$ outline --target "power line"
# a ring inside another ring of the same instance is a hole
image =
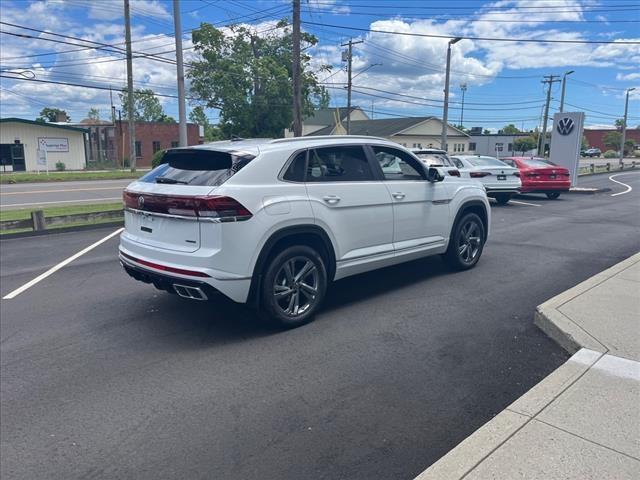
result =
[[[615,41],[593,40],[573,40],[551,39],[528,39],[508,38],[486,37],[480,37],[460,35],[449,35],[429,34],[406,32],[398,32],[386,30],[364,28],[314,22],[304,21],[302,23],[308,25],[319,25],[348,30],[406,36],[426,38],[437,38],[450,39],[457,38],[480,41],[493,41],[523,43],[549,43],[572,44],[605,44],[628,45],[640,45],[640,41],[626,40]]]

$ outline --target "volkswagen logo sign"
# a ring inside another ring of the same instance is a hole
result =
[[[144,206],[145,201],[143,196],[139,196],[138,199],[138,206],[141,210]]]
[[[573,120],[570,118],[566,117],[559,120],[556,129],[558,133],[564,136],[569,135],[573,130],[575,125],[574,124]]]

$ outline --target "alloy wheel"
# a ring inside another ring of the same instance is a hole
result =
[[[320,276],[317,267],[313,261],[307,257],[301,256],[296,256],[286,261],[278,271],[275,277],[273,290],[273,294],[277,307],[286,315],[294,317],[303,314],[313,307],[317,301],[320,282]]]
[[[458,255],[463,262],[468,264],[472,263],[480,251],[481,243],[481,231],[476,221],[471,220],[462,225],[460,232],[458,243]]]

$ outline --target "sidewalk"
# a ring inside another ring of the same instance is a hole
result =
[[[564,364],[421,474],[415,480],[498,479],[576,479],[619,480],[640,478],[640,252],[630,258],[584,282],[539,306],[536,313],[536,324],[574,355]]]

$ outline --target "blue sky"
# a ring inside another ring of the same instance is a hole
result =
[[[354,105],[359,105],[376,118],[393,115],[442,115],[442,94],[447,39],[398,35],[357,30],[362,29],[449,36],[460,35],[477,38],[546,39],[617,42],[612,44],[530,43],[464,39],[452,47],[451,107],[450,122],[459,123],[461,112],[461,84],[466,84],[464,125],[496,129],[510,122],[529,130],[539,124],[545,95],[541,81],[544,75],[576,71],[568,77],[565,111],[586,110],[588,125],[610,125],[623,114],[625,88],[638,87],[631,95],[629,125],[640,125],[640,45],[618,43],[622,41],[640,41],[640,8],[635,0],[503,0],[488,2],[472,0],[302,0],[303,28],[319,37],[319,45],[310,51],[314,70],[325,64],[334,66],[332,72],[318,74],[331,90],[333,106],[345,105],[345,74],[341,58],[342,44],[350,38],[365,41],[354,48]],[[122,0],[0,0],[2,22],[1,55],[3,72],[25,70],[24,75],[38,79],[98,86],[116,91],[126,83],[124,56],[102,49],[80,49],[73,46],[82,42],[26,30],[6,23],[82,38],[122,48],[124,40]],[[107,119],[110,108],[110,91],[1,78],[1,115],[34,118],[45,105],[67,110],[75,122],[85,117],[89,108],[96,106]],[[181,0],[186,61],[193,58],[189,31],[204,21],[222,26],[231,23],[249,23],[259,32],[269,29],[279,19],[290,15],[290,0]],[[168,0],[131,0],[134,51],[159,54],[170,59],[174,57],[172,2]],[[135,88],[151,88],[160,94],[176,95],[174,65],[143,57],[134,59]],[[167,113],[177,117],[177,105],[172,97],[161,97]],[[561,84],[554,84],[551,114],[558,109]],[[218,113],[211,109],[207,114],[215,124]],[[62,40],[71,44],[52,42],[42,38]],[[114,102],[119,109],[119,99],[114,92]]]

